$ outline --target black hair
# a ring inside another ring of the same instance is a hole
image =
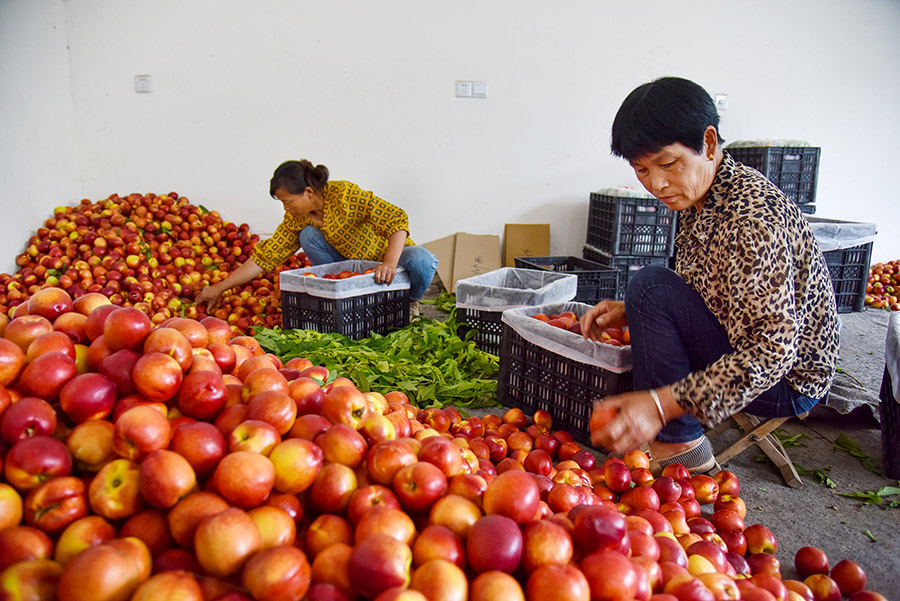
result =
[[[327,167],[323,165],[314,166],[310,161],[305,159],[298,161],[286,161],[277,167],[270,181],[270,194],[273,198],[278,189],[283,189],[292,194],[302,194],[308,186],[321,193],[328,181],[329,171]]]
[[[699,155],[704,149],[704,135],[708,125],[715,127],[718,135],[719,116],[713,100],[703,87],[689,80],[675,77],[663,77],[639,86],[626,97],[616,115],[612,126],[611,149],[613,154],[629,161],[654,153],[671,144],[680,143],[692,149]],[[722,137],[718,136],[719,143],[725,142]]]

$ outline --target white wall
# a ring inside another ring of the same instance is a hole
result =
[[[0,0],[0,154],[0,266],[0,272],[12,273],[16,269],[15,256],[22,252],[29,236],[52,214],[53,208],[62,204],[71,204],[81,199],[68,49],[66,45],[65,9],[62,0]]]
[[[874,260],[900,259],[896,187],[889,162],[900,136],[900,36],[900,4],[894,0],[762,0],[753,3],[698,0],[692,3],[505,0],[456,2],[263,0],[251,3],[232,0],[65,0],[78,157],[83,188],[77,189],[68,175],[39,199],[46,214],[57,204],[118,193],[176,191],[262,233],[271,232],[280,220],[279,204],[268,197],[268,180],[275,166],[285,159],[306,157],[329,166],[334,179],[350,179],[408,210],[413,238],[421,243],[458,231],[501,234],[504,223],[550,222],[553,254],[580,255],[585,239],[589,191],[612,185],[638,185],[628,167],[608,154],[609,126],[619,103],[633,87],[660,75],[682,75],[730,98],[720,127],[726,139],[769,138],[804,139],[822,148],[817,215],[879,224]],[[56,37],[12,74],[22,87],[63,86],[64,73],[42,73],[47,57],[66,55]],[[0,0],[16,38],[40,16],[57,22],[58,0]],[[455,99],[456,79],[488,81],[489,99]],[[133,76],[151,73],[155,91],[147,96],[133,93]],[[3,224],[0,231],[24,243],[26,233]],[[36,154],[42,159],[52,151],[75,156],[71,143]],[[27,141],[29,132],[16,130],[15,145]]]

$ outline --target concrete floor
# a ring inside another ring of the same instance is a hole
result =
[[[742,484],[741,495],[748,506],[746,525],[760,523],[770,527],[780,543],[776,556],[780,561],[783,579],[798,578],[793,565],[794,554],[802,546],[814,546],[824,550],[832,565],[843,559],[855,560],[867,571],[869,590],[879,591],[889,599],[900,599],[900,508],[885,508],[877,505],[865,506],[858,500],[838,494],[871,491],[898,483],[864,468],[858,460],[845,451],[835,449],[834,442],[842,433],[860,446],[865,454],[881,460],[881,428],[874,417],[884,366],[884,346],[889,313],[881,309],[842,315],[840,380],[858,400],[870,403],[845,416],[827,408],[818,408],[804,421],[794,419],[785,423],[783,430],[791,435],[802,434],[798,446],[787,449],[792,461],[810,470],[822,470],[836,485],[830,488],[806,476],[800,488],[789,488],[772,462],[758,460],[763,456],[755,445],[722,466],[736,473]],[[713,442],[717,452],[741,436],[736,426],[719,435]],[[448,317],[428,305],[422,305],[424,316],[439,319]],[[425,298],[434,297],[441,289],[434,284]],[[890,498],[900,503],[900,494]]]

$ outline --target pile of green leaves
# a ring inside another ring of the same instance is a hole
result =
[[[447,322],[418,317],[408,326],[383,335],[374,334],[367,338],[356,341],[339,334],[299,330],[262,329],[254,336],[265,350],[275,354],[285,362],[295,357],[303,357],[351,380],[362,392],[375,391],[383,394],[393,390],[403,391],[418,407],[451,405],[470,408],[499,406],[497,395],[498,358],[477,348],[473,340],[460,338],[456,333],[456,320],[452,316]]]

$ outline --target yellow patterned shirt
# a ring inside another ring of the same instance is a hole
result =
[[[399,230],[409,231],[408,217],[404,211],[354,184],[346,181],[332,181],[327,183],[324,192],[324,207],[323,226],[318,226],[327,242],[347,259],[381,261],[387,249],[387,237]],[[308,216],[297,218],[287,213],[272,237],[258,243],[255,248],[252,257],[255,263],[265,270],[270,271],[286,260],[300,248],[299,233],[307,225],[315,225]],[[408,236],[405,245],[413,245],[412,240]]]

